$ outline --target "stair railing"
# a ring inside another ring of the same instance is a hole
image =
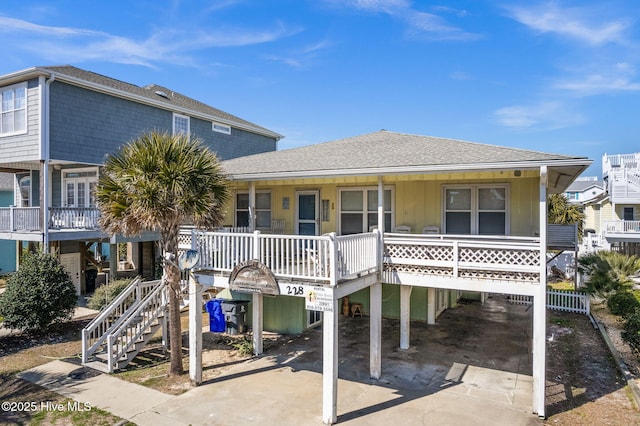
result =
[[[82,362],[86,363],[91,355],[98,351],[101,346],[105,343],[106,337],[112,330],[120,325],[137,307],[147,294],[153,292],[154,288],[161,286],[161,281],[143,281],[139,278],[137,278],[123,291],[92,320],[82,331]]]
[[[120,358],[124,357],[129,349],[134,346],[136,342],[140,341],[143,335],[164,312],[167,304],[167,296],[166,287],[163,280],[160,284],[140,302],[136,309],[129,314],[118,326],[113,329],[106,335],[107,345],[107,362],[109,373],[119,367]]]

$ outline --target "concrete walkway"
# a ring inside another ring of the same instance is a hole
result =
[[[178,396],[172,396],[104,374],[89,373],[82,367],[66,362],[56,361],[22,372],[18,376],[82,403],[101,408],[138,425],[244,425],[267,424],[290,425],[321,425],[322,403],[321,399],[322,377],[319,373],[295,369],[270,357],[264,357],[240,364],[215,380]],[[531,377],[474,367],[461,366],[420,391],[406,391],[382,384],[364,383],[341,379],[339,383],[338,423],[350,425],[392,425],[400,420],[403,425],[444,425],[448,424],[501,425],[539,425],[537,418],[530,413],[532,385]]]

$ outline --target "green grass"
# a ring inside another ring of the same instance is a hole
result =
[[[43,425],[58,424],[108,426],[115,424],[119,424],[120,418],[100,409],[87,404],[80,403],[68,398],[61,401],[52,402],[50,410],[45,407],[33,415],[29,422],[30,425]],[[122,424],[133,425],[130,421]]]

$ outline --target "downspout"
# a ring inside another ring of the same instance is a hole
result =
[[[40,151],[41,163],[43,163],[41,184],[42,212],[43,240],[43,249],[45,253],[49,253],[49,211],[50,197],[49,188],[50,134],[50,84],[55,80],[56,76],[52,73],[44,86],[44,92],[41,98],[41,146]]]

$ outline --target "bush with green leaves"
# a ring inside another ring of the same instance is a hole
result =
[[[96,289],[93,295],[89,300],[87,306],[92,309],[100,310],[110,303],[132,282],[132,279],[120,279],[101,286]]]
[[[607,299],[607,307],[612,314],[621,316],[624,318],[634,313],[636,309],[640,308],[640,302],[632,291],[623,290],[610,295]]]
[[[621,335],[622,338],[629,344],[631,348],[635,351],[636,355],[640,357],[640,307],[631,314],[626,317]]]
[[[584,288],[587,293],[596,295],[606,299],[611,295],[618,292],[629,290],[633,286],[633,281],[630,277],[636,274],[640,271],[640,259],[636,256],[628,256],[620,253],[608,251],[603,251],[584,256],[579,259],[579,268],[580,272],[586,274],[587,278],[584,283]]]
[[[69,320],[73,314],[77,299],[75,287],[68,274],[55,255],[47,253],[37,252],[23,255],[19,269],[9,277],[5,291],[0,296],[0,317],[3,317],[3,327],[33,333],[46,331],[51,325]]]

